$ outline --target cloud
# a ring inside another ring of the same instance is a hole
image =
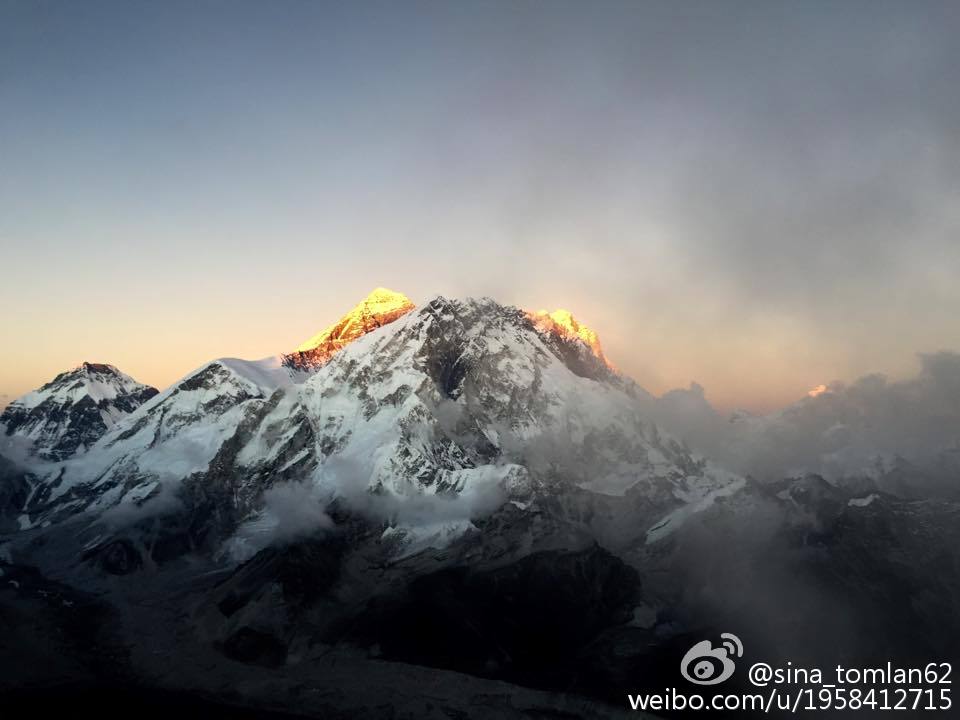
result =
[[[332,457],[323,466],[322,485],[336,489],[336,496],[352,511],[393,526],[406,526],[411,527],[470,521],[493,512],[505,501],[505,494],[493,474],[487,477],[477,478],[475,482],[469,482],[457,493],[428,494],[418,491],[407,493],[369,493],[370,472],[360,464],[347,459]]]
[[[491,513],[505,502],[505,493],[492,475],[469,482],[458,493],[430,494],[415,492],[405,494],[369,492],[369,470],[359,463],[333,456],[324,465],[320,477],[299,482],[287,482],[275,485],[264,492],[262,510],[243,524],[225,544],[224,551],[234,562],[242,562],[268,546],[283,544],[308,536],[335,530],[335,522],[326,511],[333,502],[374,522],[418,533],[466,526],[473,520]]]
[[[883,479],[888,483],[907,477],[907,486],[886,486],[889,490],[909,494],[937,492],[960,493],[955,481],[960,467],[960,354],[949,352],[919,354],[920,370],[913,378],[894,382],[879,374],[865,375],[851,383],[833,382],[822,393],[806,397],[779,412],[763,417],[737,415],[727,420],[713,410],[699,386],[667,393],[658,402],[658,420],[670,431],[687,440],[695,449],[735,470],[767,481],[814,471],[832,480],[861,474]]]
[[[272,486],[263,493],[263,507],[255,517],[242,524],[226,544],[225,550],[233,560],[239,562],[247,559],[268,546],[287,543],[316,533],[331,530],[335,525],[324,510],[326,497],[316,486],[309,482],[284,482]]]

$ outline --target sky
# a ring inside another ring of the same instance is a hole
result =
[[[653,393],[698,381],[717,407],[768,411],[820,384],[879,371],[897,379],[917,372],[917,353],[960,349],[960,3],[912,1],[828,2],[342,2],[62,2],[0,0],[0,405],[84,361],[112,363],[142,381],[162,388],[213,357],[259,358],[291,349],[348,310],[375,286],[387,286],[421,303],[433,296],[488,296],[529,309],[565,307],[600,334],[607,356]]]

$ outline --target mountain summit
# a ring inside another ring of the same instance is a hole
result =
[[[27,443],[32,453],[48,459],[59,460],[87,449],[121,418],[135,410],[158,393],[157,389],[140,383],[111,365],[85,362],[76,368],[59,374],[50,382],[11,403],[0,415],[0,435],[19,439]]]
[[[350,343],[373,330],[392,322],[415,308],[414,303],[405,295],[379,286],[369,293],[367,297],[334,324],[326,328],[300,345],[294,352],[284,356],[284,365],[298,369],[315,369],[325,364],[337,352]]]
[[[604,355],[597,333],[588,327],[578,322],[574,317],[572,313],[564,309],[558,309],[552,312],[545,310],[527,313],[528,318],[539,330],[551,333],[566,341],[578,341],[584,343],[595,357],[601,361],[608,369],[615,370],[614,366]]]

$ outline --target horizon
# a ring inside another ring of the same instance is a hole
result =
[[[957,4],[925,1],[922,12],[894,3],[615,3],[539,3],[303,5],[184,3],[8,3],[0,7],[0,145],[0,235],[5,269],[0,298],[8,309],[0,326],[0,406],[84,361],[111,363],[140,381],[162,388],[215,357],[259,358],[290,350],[338,317],[375,285],[391,286],[413,298],[483,296],[528,309],[564,307],[597,332],[607,354],[620,370],[656,395],[698,382],[715,408],[763,413],[785,406],[818,386],[878,372],[896,380],[917,374],[917,354],[960,350],[960,248],[955,200],[960,189],[960,107],[952,90],[960,57]]]
[[[831,386],[837,383],[848,385],[864,377],[880,374],[888,381],[897,382],[913,379],[918,376],[924,355],[937,353],[916,353],[916,371],[898,377],[888,376],[882,373],[866,373],[855,378],[833,378],[810,388],[801,394],[781,405],[756,409],[740,405],[721,406],[711,398],[710,390],[694,379],[687,384],[655,390],[638,383],[646,390],[659,397],[676,390],[687,390],[699,384],[708,403],[719,413],[726,414],[742,411],[760,415],[768,414],[805,399],[816,397],[829,391]],[[308,343],[302,342],[289,348],[255,357],[241,357],[237,355],[225,355],[210,358],[176,375],[170,380],[161,384],[150,382],[111,362],[88,358],[61,369],[47,379],[19,395],[14,396],[0,395],[0,410],[18,398],[36,389],[55,378],[57,374],[78,368],[85,364],[108,364],[142,384],[154,387],[161,392],[174,385],[210,362],[221,359],[261,360],[286,354],[305,347]],[[377,285],[369,294],[381,290],[393,292],[413,300],[416,310],[443,294],[431,295],[419,302],[408,297],[405,293]],[[568,310],[579,324],[593,330],[589,323],[568,308],[552,308],[547,311]],[[318,330],[329,327],[339,321],[350,311],[348,307],[339,315],[316,329]],[[521,310],[532,312],[545,310],[541,308],[514,306]],[[617,367],[618,372],[634,380],[629,374]],[[471,296],[471,300],[489,296]],[[604,343],[602,335],[599,340],[602,347]],[[310,337],[316,336],[316,332],[310,332]],[[952,354],[950,351],[937,351]],[[609,357],[609,352],[605,350],[605,354]],[[364,295],[357,302],[364,300]],[[616,363],[610,359],[616,368]]]

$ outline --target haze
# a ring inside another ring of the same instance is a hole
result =
[[[820,384],[878,371],[900,378],[917,371],[916,353],[960,349],[960,202],[960,4],[945,2],[814,2],[138,3],[3,2],[0,10],[0,405],[85,360],[109,363],[160,388],[215,356],[261,357],[292,349],[381,284],[421,302],[434,295],[485,295],[530,309],[565,307],[598,332],[609,358],[654,393],[698,381],[716,406],[766,410],[794,400]]]

